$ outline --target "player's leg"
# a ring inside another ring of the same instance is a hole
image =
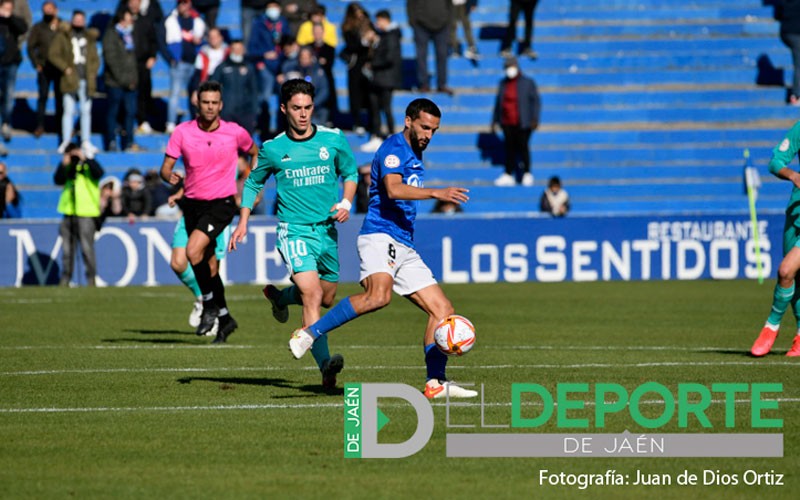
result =
[[[199,335],[204,335],[213,327],[214,321],[219,317],[219,310],[216,304],[214,294],[214,285],[212,281],[211,270],[209,263],[209,259],[211,252],[209,246],[211,239],[204,232],[195,229],[190,233],[186,248],[186,254],[194,272],[199,287],[201,291],[203,303],[203,314],[201,318],[201,322],[196,333]]]
[[[796,246],[800,243],[794,224],[794,217],[787,217],[784,234],[784,258],[779,266],[777,283],[774,289],[772,306],[770,314],[758,337],[751,348],[751,355],[756,356],[763,356],[769,353],[778,333],[779,327],[784,314],[795,294],[795,276],[800,268],[800,247]]]
[[[199,325],[203,309],[202,304],[202,294],[196,279],[192,268],[189,264],[186,254],[186,246],[188,242],[188,235],[186,231],[183,217],[182,216],[176,224],[173,234],[171,259],[170,260],[170,267],[179,279],[192,293],[195,299],[192,311],[189,318],[189,325],[195,328]]]
[[[425,396],[429,398],[438,398],[443,397],[460,398],[473,397],[477,395],[476,391],[466,389],[447,380],[446,374],[447,356],[437,348],[434,339],[434,331],[437,325],[448,316],[454,313],[453,306],[433,277],[432,273],[416,252],[411,250],[395,278],[395,291],[404,296],[421,309],[428,315],[428,319],[423,339],[423,343],[426,367],[426,385],[424,391]]]

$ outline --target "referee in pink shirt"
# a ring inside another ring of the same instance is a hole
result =
[[[198,115],[196,119],[179,124],[169,138],[161,171],[161,178],[173,185],[184,182],[184,196],[180,204],[183,211],[188,239],[186,253],[203,296],[203,316],[195,334],[204,336],[219,319],[219,328],[214,343],[223,343],[238,325],[227,309],[224,286],[218,271],[218,262],[214,253],[216,237],[230,224],[238,210],[234,197],[237,191],[236,181],[239,150],[251,156],[252,169],[256,168],[258,148],[246,130],[235,123],[220,120],[222,105],[222,85],[215,81],[205,81],[198,89]],[[173,170],[176,160],[182,156],[186,174],[184,179]]]

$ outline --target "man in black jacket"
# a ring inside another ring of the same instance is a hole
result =
[[[376,13],[375,26],[379,39],[374,49],[370,65],[373,76],[370,88],[370,109],[372,113],[371,121],[374,134],[370,141],[360,147],[361,151],[370,152],[376,151],[382,142],[382,138],[394,134],[394,121],[392,111],[392,96],[394,89],[401,87],[402,81],[401,31],[397,24],[391,21],[391,16],[388,10],[382,10]],[[385,135],[381,134],[381,111],[385,115],[387,130]]]
[[[159,38],[163,29],[164,15],[158,0],[150,0],[146,10],[142,10],[142,0],[121,0],[117,8],[117,14],[127,9],[133,14],[133,23],[134,49],[136,57],[136,68],[138,83],[136,109],[136,120],[139,125],[137,132],[141,134],[149,134],[153,132],[150,122],[155,116],[157,112],[152,96],[152,69],[155,64],[159,46]]]
[[[407,0],[407,13],[408,21],[413,29],[416,49],[417,73],[420,91],[425,92],[430,91],[430,78],[427,66],[428,44],[432,41],[434,45],[436,57],[437,85],[437,91],[453,96],[453,90],[447,86],[447,58],[449,30],[452,19],[452,0]]]
[[[252,136],[254,132],[259,108],[258,98],[254,98],[259,92],[255,69],[245,56],[245,46],[241,40],[233,40],[230,45],[230,51],[227,57],[216,69],[209,79],[222,83],[222,100],[225,104],[221,112],[221,118],[226,121],[231,121],[240,125]]]
[[[103,40],[103,56],[105,64],[104,80],[108,97],[108,110],[106,116],[106,128],[105,132],[106,150],[113,151],[117,150],[116,143],[117,116],[121,103],[124,109],[124,133],[121,138],[121,150],[135,149],[133,121],[136,113],[137,85],[136,56],[134,46],[133,15],[128,9],[116,15],[113,22],[106,30]]]
[[[21,53],[17,39],[27,31],[28,26],[21,17],[13,15],[13,0],[0,0],[0,132],[6,141],[10,140],[11,132],[10,121],[14,103],[14,93],[17,70],[22,60]],[[7,154],[5,146],[0,143],[0,154]]]
[[[60,120],[62,113],[62,95],[60,91],[60,78],[61,72],[48,61],[48,51],[60,23],[56,3],[47,0],[42,6],[42,20],[33,26],[28,37],[27,49],[30,60],[37,73],[38,94],[37,107],[37,124],[33,134],[39,138],[44,132],[44,119],[50,86],[52,82],[55,94],[55,117]]]

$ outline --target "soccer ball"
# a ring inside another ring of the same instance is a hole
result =
[[[462,356],[471,350],[474,345],[476,339],[474,325],[466,318],[459,315],[451,315],[443,320],[436,328],[434,332],[434,339],[439,350],[447,355]]]

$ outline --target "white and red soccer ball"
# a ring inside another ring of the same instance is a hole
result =
[[[465,317],[458,315],[451,315],[444,319],[436,328],[434,332],[434,339],[436,344],[440,351],[447,355],[462,356],[471,350],[475,343],[476,338],[474,325]]]

